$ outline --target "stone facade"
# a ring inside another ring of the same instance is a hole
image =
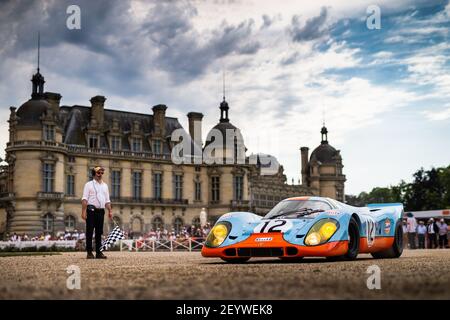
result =
[[[132,231],[136,236],[157,228],[177,229],[184,225],[200,224],[199,213],[204,207],[211,222],[228,211],[253,211],[260,214],[266,213],[279,201],[287,197],[302,195],[324,195],[339,199],[343,196],[342,160],[338,152],[325,162],[313,152],[310,161],[306,160],[302,173],[302,185],[288,185],[281,166],[275,175],[262,176],[260,165],[250,165],[244,150],[245,163],[233,162],[229,164],[175,164],[170,156],[175,144],[171,140],[171,133],[177,129],[184,130],[177,118],[166,116],[167,106],[157,104],[148,115],[105,108],[106,97],[100,96],[92,97],[90,106],[73,105],[69,106],[60,105],[61,95],[57,93],[44,92],[44,78],[38,71],[32,78],[33,90],[31,99],[18,108],[10,107],[9,130],[9,141],[6,148],[6,165],[0,167],[0,234],[6,232],[32,235],[84,229],[84,222],[81,218],[81,197],[84,185],[90,178],[90,169],[98,164],[106,168],[103,179],[109,186],[113,209],[113,219],[126,230]],[[188,114],[189,135],[194,149],[204,151],[216,131],[239,130],[230,123],[228,116],[229,107],[224,98],[220,105],[220,120],[203,143],[201,135],[202,113],[192,112]],[[215,157],[228,157],[232,150],[224,149],[216,153]],[[111,226],[109,222],[105,222],[107,232]],[[302,162],[305,155],[302,150]]]
[[[343,167],[342,158],[340,154],[340,150],[337,150],[328,143],[328,131],[324,124],[321,131],[322,139],[321,143],[311,154],[311,155],[308,161],[308,153],[309,149],[306,147],[301,147],[302,179],[302,184],[310,190],[314,194],[335,199],[344,203],[345,199],[344,187],[346,179],[345,175],[343,173]]]

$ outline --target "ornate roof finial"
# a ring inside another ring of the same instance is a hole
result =
[[[37,70],[36,74],[34,74],[31,81],[32,81],[32,99],[42,99],[44,96],[44,85],[45,81],[43,76],[40,73],[40,32],[38,32],[38,39]]]
[[[39,74],[40,68],[40,31],[38,31],[38,54],[37,67],[37,71]]]
[[[223,101],[225,101],[225,71],[223,68]]]
[[[328,131],[325,125],[325,107],[323,106],[322,114],[322,118],[323,126],[321,130],[321,134],[322,138],[321,144],[327,144],[328,142],[327,136],[328,132]]]
[[[322,129],[321,128],[321,133],[322,139],[321,144],[327,144],[328,142],[327,136],[328,132],[328,131],[326,127],[324,122]]]
[[[225,99],[225,72],[223,68],[223,100],[220,104],[220,112],[221,110],[220,122],[229,122],[228,113],[229,108],[228,104]]]

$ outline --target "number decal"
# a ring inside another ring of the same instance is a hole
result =
[[[287,231],[292,228],[293,225],[291,221],[283,219],[278,219],[274,220],[270,220],[264,221],[259,224],[254,228],[253,232],[256,233],[264,233],[277,232],[281,232],[283,233]]]
[[[371,219],[368,219],[366,224],[367,232],[367,243],[370,248],[373,244],[375,240],[376,230],[375,222]]]
[[[271,221],[266,221],[263,225],[259,232],[262,233],[264,233],[265,228],[267,227],[270,222]]]
[[[280,230],[276,229],[283,226],[288,222],[285,220],[279,220],[275,221],[280,223],[278,225],[274,225],[269,228],[268,232],[281,232],[281,228]]]

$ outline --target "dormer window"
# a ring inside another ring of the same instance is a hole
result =
[[[141,152],[142,148],[142,142],[141,138],[132,138],[132,145],[131,143],[132,151],[135,152]]]
[[[112,136],[111,139],[111,150],[112,150],[116,151],[121,149],[121,138],[118,136]]]
[[[153,153],[159,155],[157,154],[161,154],[161,141],[159,140],[154,140],[153,143]]]
[[[99,143],[98,135],[92,134],[90,136],[89,134],[88,140],[88,144],[89,148],[98,148],[98,141]]]
[[[43,139],[46,141],[55,141],[55,127],[54,125],[50,125],[44,124],[43,129]]]

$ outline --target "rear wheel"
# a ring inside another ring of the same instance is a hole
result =
[[[337,256],[326,257],[327,260],[332,261],[347,261],[354,260],[356,259],[359,252],[360,237],[360,233],[359,226],[356,220],[352,217],[350,220],[348,230],[349,239],[348,242],[348,250],[345,255]]]
[[[248,262],[247,261],[251,258],[247,257],[245,258],[220,258],[224,261],[230,263],[234,263],[236,264]]]
[[[394,241],[391,247],[385,250],[377,252],[371,253],[372,256],[377,259],[383,259],[396,258],[400,257],[403,251],[403,232],[402,225],[398,222],[397,222],[394,239]]]

